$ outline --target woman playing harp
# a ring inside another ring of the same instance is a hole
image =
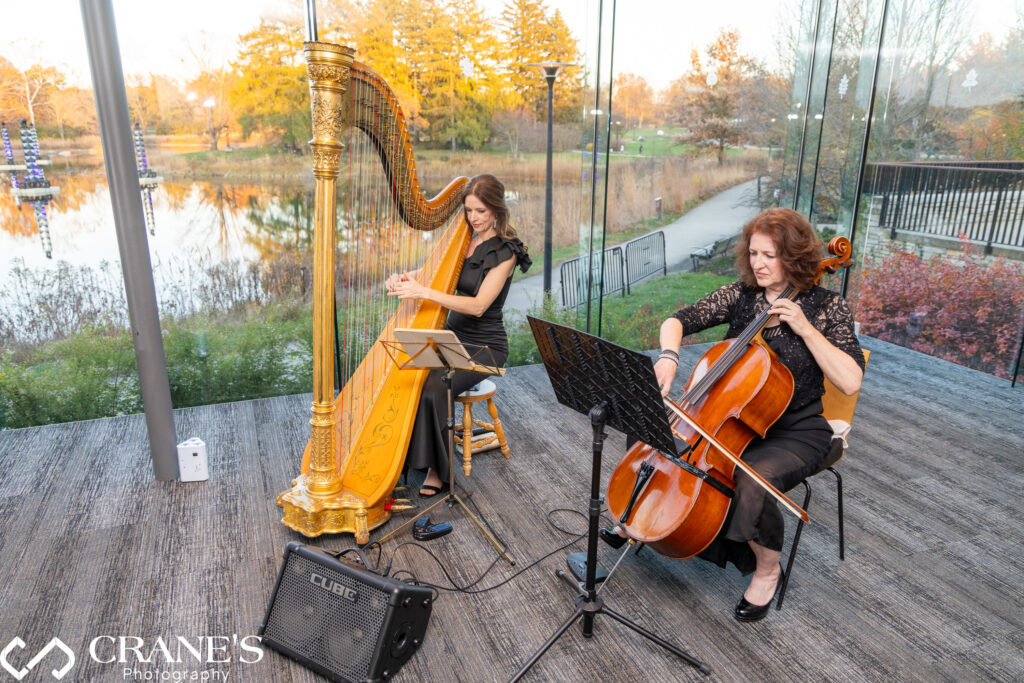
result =
[[[311,88],[315,192],[313,269],[313,399],[310,437],[303,454],[300,474],[277,499],[285,525],[310,537],[328,533],[354,533],[357,543],[368,543],[370,531],[386,523],[394,510],[406,508],[392,496],[403,466],[421,390],[428,372],[400,370],[387,345],[397,328],[437,329],[444,325],[449,311],[431,300],[380,296],[387,273],[408,271],[416,264],[423,264],[415,280],[436,292],[454,292],[469,243],[471,228],[459,214],[466,178],[455,178],[432,199],[423,194],[413,158],[411,137],[395,92],[371,69],[353,59],[353,49],[319,41],[304,45]],[[341,391],[335,394],[335,369],[340,377]]]
[[[510,225],[503,184],[493,175],[481,174],[470,180],[463,193],[464,218],[472,233],[454,295],[426,287],[417,280],[418,271],[390,275],[385,284],[390,297],[431,301],[450,310],[445,328],[454,332],[462,343],[489,347],[495,366],[503,366],[508,354],[508,342],[503,323],[502,309],[511,285],[511,276],[517,264],[524,272],[532,265],[526,249]],[[433,370],[428,376],[421,395],[406,460],[406,467],[428,471],[419,494],[424,497],[431,497],[446,490],[449,476],[446,428],[448,401],[441,370]],[[452,391],[456,396],[487,377],[482,374],[458,370],[452,378]]]

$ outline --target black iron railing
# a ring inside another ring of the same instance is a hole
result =
[[[898,230],[954,238],[963,237],[985,245],[985,253],[991,253],[993,246],[1024,248],[1024,161],[979,162],[975,161],[943,162],[937,163],[871,163],[866,170],[865,193],[881,197],[879,224],[890,229],[893,238]]]

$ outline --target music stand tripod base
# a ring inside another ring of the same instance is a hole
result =
[[[451,330],[396,328],[394,332],[396,342],[381,341],[392,360],[400,369],[443,369],[442,377],[446,386],[448,412],[446,430],[448,434],[449,486],[447,496],[437,495],[438,499],[417,513],[421,517],[445,502],[450,507],[457,504],[465,514],[510,565],[515,565],[514,559],[507,553],[504,545],[470,509],[456,492],[454,461],[454,397],[452,387],[452,379],[456,369],[502,376],[505,369],[479,363],[477,359],[490,353],[489,347],[480,347],[471,355]],[[410,519],[378,540],[382,543],[398,534],[414,523],[416,519]],[[472,492],[462,492],[466,499]],[[403,353],[408,355],[404,360],[400,359]]]
[[[679,657],[707,676],[712,671],[708,665],[616,612],[605,604],[596,589],[598,529],[603,500],[600,491],[601,461],[606,424],[635,435],[651,445],[671,444],[669,451],[674,453],[674,443],[651,362],[649,358],[596,337],[550,322],[528,317],[557,399],[562,403],[590,417],[593,433],[590,499],[588,509],[588,537],[585,582],[575,601],[576,609],[511,679],[510,683],[520,680],[528,671],[572,625],[582,617],[582,635],[592,638],[594,618],[603,613]]]

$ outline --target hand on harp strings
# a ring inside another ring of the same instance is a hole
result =
[[[394,275],[389,278],[386,284],[388,291],[388,296],[396,296],[403,300],[410,299],[428,299],[428,288],[417,281],[414,276],[408,272],[404,272],[400,275]]]

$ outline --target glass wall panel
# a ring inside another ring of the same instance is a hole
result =
[[[800,4],[745,3],[741,10],[663,1],[619,3],[617,12],[604,247],[604,293],[601,332],[604,337],[636,349],[656,348],[660,324],[672,312],[735,278],[733,246],[743,225],[776,199],[793,81]],[[689,343],[721,338],[721,329],[686,338]]]
[[[601,315],[607,269],[621,266],[621,262],[610,261],[606,264],[605,243],[611,139],[615,33],[616,0],[592,0],[587,6],[586,56],[583,119],[582,192],[579,243],[579,265],[577,273],[577,300],[585,303],[579,309],[579,328],[597,335],[601,335]]]
[[[139,122],[139,166],[147,184],[143,198],[174,407],[311,391],[312,172],[309,92],[302,53],[303,21],[299,5],[268,1],[243,4],[189,1],[165,8],[118,0],[114,4],[131,116]],[[29,102],[16,89],[0,88],[0,118],[8,123],[15,165],[24,164],[18,122],[35,114],[46,179],[61,190],[46,207],[51,231],[45,246],[31,206],[20,207],[7,189],[0,193],[0,278],[11,285],[0,290],[0,428],[116,415],[141,409],[116,239],[103,167],[80,14],[75,10],[39,20],[37,9],[25,4],[5,13],[5,26],[20,26],[24,38],[0,47],[2,83],[29,82]],[[580,64],[584,24],[577,0],[560,11],[545,5],[541,17],[501,3],[444,7],[445,16],[426,16],[421,2],[368,3],[358,18],[325,0],[318,3],[321,38],[354,46],[359,59],[381,73],[405,111],[423,191],[431,197],[457,176],[492,172],[505,183],[514,226],[532,251],[536,265],[528,275],[540,277],[543,241],[547,87],[531,63],[550,60]],[[581,67],[563,70],[554,89],[554,236],[562,258],[578,253],[580,215]],[[411,245],[402,258],[359,269],[345,263],[352,241],[351,227],[339,210],[338,273],[361,273],[360,302],[343,301],[339,317],[383,318],[390,301],[381,297],[386,270],[417,261]],[[338,357],[355,359],[366,339],[343,340]],[[348,167],[342,169],[338,202],[349,205]],[[520,299],[524,310],[540,296]]]
[[[800,4],[799,20],[793,41],[794,52],[793,77],[789,82],[791,93],[788,110],[785,115],[786,125],[786,136],[780,182],[780,191],[775,205],[795,209],[797,205],[798,186],[802,183],[803,161],[805,157],[808,120],[806,113],[808,109],[807,104],[813,92],[813,76],[819,55],[818,37],[822,22],[829,19],[822,16],[822,0],[803,0]]]
[[[838,197],[838,233],[853,238],[855,215],[863,205],[858,203],[863,181],[863,169],[869,125],[868,113],[873,103],[872,97],[879,66],[879,43],[887,0],[869,0],[850,7],[855,11],[841,14],[837,38],[842,44],[836,52],[838,67],[844,71],[835,82],[834,91],[844,100],[844,90],[852,95],[847,108],[840,104],[838,114],[827,119],[831,130],[836,128],[835,143],[841,147],[844,134],[846,152],[838,177],[838,187],[830,194]],[[859,54],[848,55],[847,50],[855,50],[859,41]],[[843,83],[849,72],[848,82]]]
[[[835,47],[834,40],[838,12],[837,3],[832,0],[818,0],[817,23],[811,40],[810,79],[805,88],[803,101],[794,101],[793,108],[798,115],[801,126],[800,157],[797,164],[797,176],[794,182],[796,193],[794,209],[806,216],[811,216],[817,203],[816,184],[821,175],[821,160],[826,111],[826,107],[829,103],[829,79]]]
[[[1012,1],[958,2],[889,1],[870,137],[861,216],[857,228],[858,260],[863,264],[850,283],[862,332],[1003,377],[1012,377],[1021,340],[1024,303],[1024,198],[1024,148],[1021,141],[1020,97],[1024,91],[1024,24]]]

